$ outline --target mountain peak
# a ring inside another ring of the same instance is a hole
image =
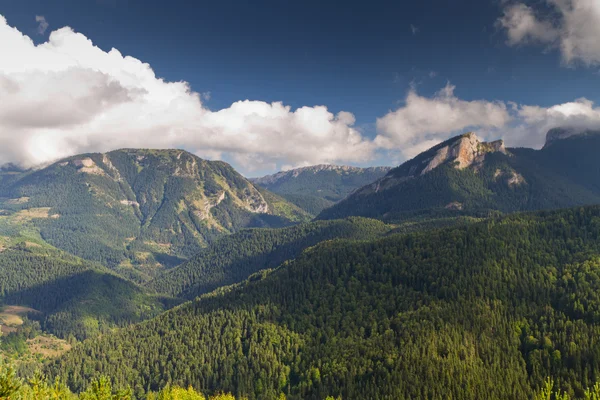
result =
[[[407,177],[426,174],[438,167],[447,163],[456,163],[455,167],[458,169],[464,169],[468,167],[480,165],[484,161],[486,154],[499,152],[507,155],[507,152],[503,140],[499,140],[491,142],[483,142],[474,132],[469,132],[452,138],[429,149],[403,164],[392,172],[394,176],[405,176]]]
[[[581,136],[595,134],[600,134],[600,131],[597,131],[589,129],[585,129],[573,127],[557,127],[549,130],[546,135],[546,139],[544,147],[546,147],[557,141],[569,138],[575,136]]]

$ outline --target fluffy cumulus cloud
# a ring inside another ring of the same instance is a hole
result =
[[[511,102],[477,100],[469,101],[458,99],[454,93],[454,86],[450,84],[431,97],[420,96],[413,88],[408,94],[404,105],[396,110],[391,111],[377,120],[378,135],[375,139],[376,146],[387,149],[394,153],[400,153],[402,157],[395,157],[400,161],[414,156],[455,135],[473,130],[484,140],[504,139],[507,145],[513,147],[528,147],[539,148],[544,145],[547,132],[554,127],[567,127],[577,130],[600,129],[600,108],[591,101],[584,98],[550,107],[543,107],[532,105],[522,105]]]
[[[375,139],[375,143],[381,147],[389,149],[400,149],[406,157],[411,157],[449,137],[454,133],[459,133],[469,129],[480,129],[499,128],[503,127],[510,121],[511,117],[504,103],[481,100],[467,101],[459,99],[454,93],[455,87],[449,84],[431,98],[420,96],[414,88],[408,93],[404,106],[383,116],[377,120],[378,135]]]
[[[566,127],[578,130],[592,129],[596,130],[600,129],[600,107],[596,107],[593,102],[584,98],[574,101],[545,108],[537,106],[520,106],[515,109],[518,117],[518,124],[506,132],[507,140],[522,146],[531,146],[536,147],[544,143],[545,134],[552,128],[557,127]]]
[[[505,2],[504,15],[498,20],[498,24],[506,30],[509,45],[516,45],[531,43],[537,43],[560,49],[565,64],[571,64],[578,62],[588,65],[596,65],[600,64],[600,5],[599,0],[543,0],[544,7],[535,9],[523,3],[517,3]]]
[[[329,162],[361,162],[373,157],[375,145],[354,128],[355,118],[349,112],[332,113],[324,106],[304,107],[294,110],[281,103],[267,103],[260,101],[240,101],[223,110],[211,111],[202,104],[210,95],[193,92],[186,82],[168,82],[156,77],[150,66],[135,58],[122,55],[116,48],[106,52],[95,46],[89,39],[67,27],[52,32],[47,42],[35,46],[31,39],[12,27],[0,15],[0,54],[11,56],[0,59],[0,163],[12,162],[27,166],[49,162],[65,156],[85,152],[105,151],[122,147],[185,148],[207,158],[231,158],[247,170]]]

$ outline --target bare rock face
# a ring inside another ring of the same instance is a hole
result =
[[[99,167],[98,167],[92,159],[88,157],[85,158],[73,160],[73,165],[77,168],[79,172],[84,173],[95,175],[105,175],[104,171]]]
[[[473,133],[468,133],[463,135],[452,143],[437,150],[436,154],[432,158],[427,161],[427,164],[421,172],[421,176],[427,173],[447,162],[452,161],[456,162],[456,168],[461,169],[469,167],[475,164],[480,164],[484,160],[486,153],[500,152],[506,154],[506,149],[502,140],[491,142],[483,142]]]
[[[77,168],[81,168],[85,167],[86,168],[90,168],[94,166],[95,165],[94,161],[90,158],[84,158],[82,159],[78,159],[73,161],[73,163]]]
[[[448,204],[444,207],[445,209],[458,211],[463,210],[463,204],[455,201]]]
[[[211,209],[215,207],[221,203],[225,199],[226,193],[224,190],[216,198],[212,199],[206,199],[206,200],[202,209],[194,211],[195,215],[199,217],[202,221],[210,218]]]
[[[244,190],[244,194],[242,198],[245,204],[245,208],[249,211],[255,213],[269,213],[269,206],[261,194],[261,193],[256,190],[251,190],[247,188]]]

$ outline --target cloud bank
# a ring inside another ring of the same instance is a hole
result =
[[[421,152],[453,136],[469,131],[476,131],[481,138],[488,140],[504,139],[508,146],[540,148],[544,145],[546,134],[550,129],[557,127],[567,127],[577,129],[600,129],[600,108],[591,101],[585,98],[549,107],[543,107],[532,105],[521,105],[511,102],[478,100],[468,101],[459,99],[454,93],[455,87],[449,84],[431,97],[422,97],[413,88],[409,92],[403,106],[386,114],[377,120],[378,134],[374,141],[378,147],[401,153],[404,159],[412,158]]]
[[[384,153],[392,159],[402,161],[454,135],[473,129],[486,139],[504,138],[509,146],[543,146],[546,131],[553,127],[600,128],[600,108],[585,98],[546,108],[500,101],[460,99],[455,93],[455,87],[449,83],[430,97],[423,96],[413,87],[407,94],[403,105],[377,119],[375,139],[364,136],[356,127],[354,114],[344,111],[334,114],[324,106],[301,107],[294,110],[280,102],[269,103],[249,100],[237,101],[227,108],[215,111],[204,106],[212,94],[194,92],[186,82],[169,82],[157,77],[150,66],[135,58],[123,55],[114,48],[107,52],[95,46],[89,39],[67,27],[52,32],[45,43],[35,45],[31,39],[12,27],[0,15],[0,54],[10,56],[0,58],[0,165],[9,162],[31,167],[79,153],[102,152],[124,147],[161,148],[183,148],[205,158],[231,160],[246,173],[323,163],[364,163]],[[535,41],[547,44],[562,37],[560,27],[539,18],[531,8],[519,4],[508,7],[504,16],[510,43]],[[568,4],[583,4],[586,0],[574,1]],[[567,1],[551,0],[558,5]]]
[[[150,66],[135,58],[122,55],[116,48],[106,52],[95,46],[89,39],[67,27],[52,32],[47,42],[35,46],[30,38],[8,25],[4,17],[0,16],[0,53],[11,56],[0,58],[0,164],[12,162],[25,166],[34,166],[77,153],[103,151],[124,147],[184,148],[206,157],[217,158],[228,156],[248,170],[289,165],[335,162],[359,162],[371,159],[374,154],[374,144],[353,127],[355,120],[353,114],[346,112],[334,114],[324,106],[304,107],[294,110],[284,104],[245,100],[236,102],[226,109],[211,111],[202,104],[210,95],[193,92],[186,82],[168,82],[156,76]],[[39,20],[40,28],[46,20]]]
[[[374,142],[382,148],[391,149],[400,149],[406,157],[412,157],[432,146],[448,138],[449,133],[479,128],[500,128],[506,125],[511,118],[504,103],[500,102],[489,102],[484,100],[468,101],[461,100],[454,95],[455,86],[448,84],[431,98],[419,96],[414,88],[409,91],[404,106],[383,116],[377,120],[377,129],[379,133]]]
[[[600,2],[596,0],[542,0],[546,7],[537,10],[523,3],[505,3],[504,15],[498,20],[498,25],[506,30],[509,45],[539,44],[560,50],[564,63],[568,65],[579,63],[589,66],[600,65],[600,59]]]

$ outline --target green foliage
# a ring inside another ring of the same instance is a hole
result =
[[[36,321],[32,321],[25,317],[23,324],[16,331],[5,334],[0,337],[0,349],[5,354],[16,356],[22,355],[26,353],[28,349],[27,346],[26,341],[35,337],[41,333],[40,324]]]
[[[22,386],[22,381],[16,375],[16,373],[13,367],[2,362],[0,364],[0,398],[9,400],[12,399]]]
[[[541,388],[539,392],[534,395],[534,400],[568,400],[569,396],[563,392],[556,392],[554,389],[555,381],[548,377],[544,383],[543,387]],[[586,393],[588,392],[586,389]]]
[[[11,365],[0,362],[0,399],[7,400],[134,400],[130,389],[121,389],[115,388],[109,377],[103,376],[91,381],[87,388],[78,395],[71,392],[67,385],[58,377],[51,384],[45,375],[37,372],[25,382],[17,376],[15,370]],[[150,392],[147,396],[141,397],[147,400],[206,400],[206,396],[190,387],[184,390],[180,387],[168,385],[157,393]],[[242,397],[237,397],[227,393],[221,393],[209,396],[207,400],[246,400]],[[281,395],[278,399],[285,400],[285,395]]]
[[[101,376],[99,379],[93,380],[85,392],[81,393],[79,397],[82,400],[131,400],[131,392],[129,389],[113,390],[112,384],[109,378],[105,376]]]
[[[235,287],[207,295],[151,320],[79,345],[48,369],[54,375],[64,376],[73,388],[82,388],[101,371],[110,375],[121,385],[130,383],[136,396],[172,383],[186,388],[190,383],[210,390],[226,390],[252,399],[275,398],[282,392],[290,399],[322,399],[331,394],[348,398],[386,398],[531,399],[549,375],[555,378],[554,392],[581,398],[600,373],[598,338],[600,334],[600,256],[600,206],[580,209],[496,218],[464,226],[358,242],[340,240],[322,242],[271,272]]]
[[[207,400],[202,394],[197,392],[191,387],[185,389],[178,387],[172,387],[168,386],[163,389],[157,394],[150,393],[148,396],[148,400]]]
[[[56,249],[34,246],[17,245],[0,253],[0,286],[1,300],[6,304],[26,305],[42,313],[29,316],[40,320],[42,329],[63,338],[73,335],[79,339],[83,339],[111,329],[116,326],[122,326],[154,316],[164,310],[165,306],[161,299],[147,293],[145,289],[116,275],[106,268],[87,262]],[[0,346],[5,351],[21,353],[25,350],[24,339],[20,333],[8,335],[4,338]]]
[[[383,235],[390,229],[379,221],[360,218],[351,218],[343,220],[313,222],[280,229],[261,229],[245,230],[225,237],[200,252],[187,262],[158,276],[147,285],[157,292],[190,299],[220,287],[242,281],[259,270],[275,268],[285,261],[296,257],[303,250],[320,242],[337,238],[342,238],[363,240]]]

